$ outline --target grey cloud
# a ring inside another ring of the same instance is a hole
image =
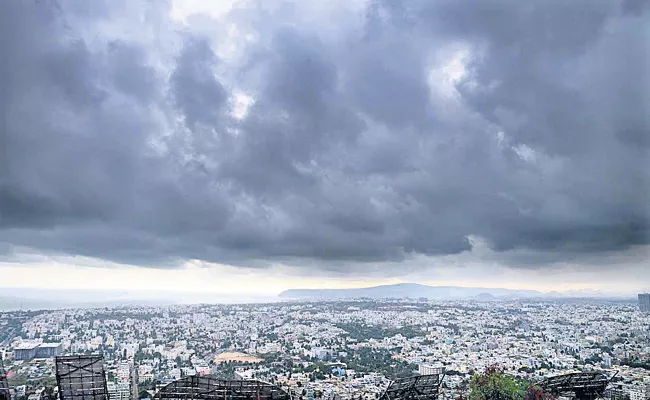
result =
[[[213,52],[207,39],[190,37],[186,41],[171,79],[171,85],[176,104],[185,116],[188,126],[195,129],[197,123],[209,126],[219,124],[219,117],[223,112],[223,107],[228,97],[228,93],[215,76],[213,69],[218,60]]]
[[[352,264],[355,271],[373,267],[371,262],[400,261],[414,255],[444,255],[470,251],[469,235],[482,237],[500,254],[530,254],[530,263],[572,260],[649,243],[649,97],[646,8],[636,2],[467,2],[410,0],[405,2],[373,1],[356,17],[343,9],[340,28],[301,19],[301,8],[284,6],[276,19],[263,2],[232,12],[231,19],[255,41],[238,41],[237,57],[218,57],[223,31],[202,20],[199,28],[187,29],[170,20],[168,3],[130,2],[3,2],[0,14],[0,51],[8,62],[0,64],[2,125],[0,135],[0,241],[5,246],[15,246],[164,268],[191,259],[257,266],[269,259],[338,270]],[[440,81],[453,48],[466,49],[465,74],[456,81]],[[255,100],[242,119],[233,116],[237,90],[246,90]],[[143,35],[123,35],[128,25]],[[525,267],[520,256],[512,261]]]

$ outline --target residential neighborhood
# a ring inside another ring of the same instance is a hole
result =
[[[55,389],[53,356],[67,354],[100,354],[104,356],[110,398],[120,400],[151,397],[159,387],[186,376],[212,375],[225,379],[256,379],[272,383],[305,398],[377,398],[392,379],[436,373],[445,374],[441,390],[443,398],[456,398],[465,394],[471,376],[497,364],[508,374],[534,381],[550,376],[579,371],[600,371],[613,378],[610,385],[612,391],[635,400],[650,399],[650,314],[640,312],[635,303],[621,301],[583,300],[438,301],[403,299],[231,305],[183,305],[159,307],[134,307],[7,312],[0,314],[2,352],[9,383],[15,390],[15,400],[36,400]]]

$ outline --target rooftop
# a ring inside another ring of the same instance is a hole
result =
[[[16,350],[29,350],[37,348],[40,344],[38,343],[22,342],[13,349]]]

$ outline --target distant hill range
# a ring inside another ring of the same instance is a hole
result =
[[[291,289],[278,294],[281,299],[303,299],[326,300],[367,298],[373,299],[388,298],[424,298],[438,300],[467,299],[488,300],[534,298],[599,297],[605,297],[596,292],[588,291],[573,291],[569,293],[552,292],[548,293],[531,290],[518,290],[499,288],[488,288],[445,286],[432,286],[414,283],[400,283],[402,284],[384,285],[364,288],[342,289]]]

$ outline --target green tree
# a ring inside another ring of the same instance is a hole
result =
[[[519,381],[514,377],[504,374],[503,368],[496,366],[489,366],[483,374],[477,374],[472,377],[470,384],[471,393],[470,396],[471,400],[524,400],[527,390],[527,385]]]

